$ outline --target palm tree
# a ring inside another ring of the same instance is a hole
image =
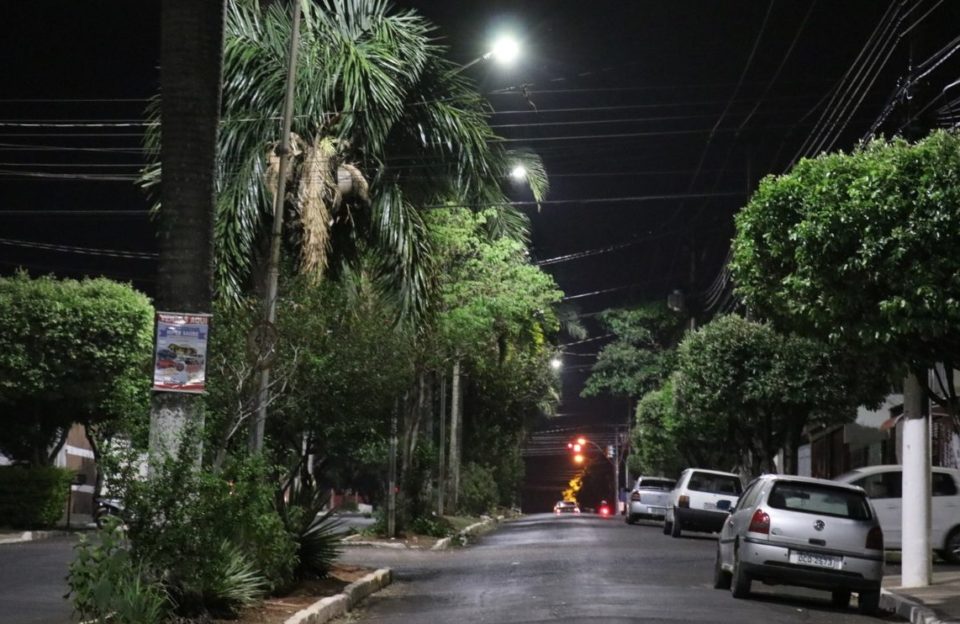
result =
[[[161,84],[165,98],[155,112],[162,117],[163,129],[162,141],[153,136],[158,158],[165,164],[160,196],[165,209],[160,219],[160,254],[157,309],[190,312],[211,312],[213,252],[210,239],[214,216],[216,141],[220,107],[224,12],[224,2],[196,2],[192,0],[167,0],[162,9]],[[198,397],[183,394],[155,393],[151,421],[151,451],[156,455],[175,451],[180,441],[179,428],[202,415]]]
[[[490,107],[456,65],[444,57],[446,49],[434,42],[434,26],[411,10],[393,11],[386,0],[304,0],[296,83],[292,173],[286,185],[287,214],[291,216],[286,245],[297,253],[299,271],[319,276],[349,263],[359,250],[375,250],[379,277],[396,297],[400,309],[408,315],[422,309],[429,278],[423,262],[429,254],[421,212],[431,206],[447,203],[501,207],[492,229],[525,238],[527,219],[507,203],[501,185],[511,162],[525,159],[534,196],[538,201],[546,191],[545,177],[534,156],[508,152],[489,126]],[[219,140],[218,201],[215,225],[216,283],[221,294],[234,298],[248,288],[270,218],[269,199],[276,182],[276,157],[271,153],[279,133],[287,43],[292,29],[286,10],[276,4],[263,9],[257,0],[235,0],[227,9],[224,63],[224,108]],[[154,167],[146,178],[159,174]]]

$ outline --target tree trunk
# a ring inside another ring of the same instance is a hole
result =
[[[451,510],[455,512],[458,506],[459,483],[460,477],[460,456],[461,418],[461,363],[458,358],[453,364],[452,377],[450,447],[450,462],[451,494],[450,498]]]
[[[446,443],[447,381],[446,375],[441,375],[440,388],[439,429],[438,456],[437,498],[438,514],[442,516],[445,512],[446,475],[445,448]]]
[[[219,121],[225,1],[163,0],[161,20],[161,198],[157,308],[166,311],[208,313],[212,310],[213,258],[212,240],[215,203],[216,141]],[[150,431],[151,464],[164,455],[178,453],[183,428],[188,421],[196,423],[202,416],[202,397],[183,393],[156,392],[153,398]]]

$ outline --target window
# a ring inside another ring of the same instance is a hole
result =
[[[737,477],[725,475],[719,475],[707,473],[695,472],[691,476],[687,487],[692,490],[724,495],[739,496],[742,490],[742,486],[740,481]]]
[[[656,479],[644,478],[639,480],[638,481],[637,488],[654,489],[666,491],[669,491],[673,489],[675,484],[674,481],[667,479]]]
[[[934,471],[932,475],[932,496],[956,496],[958,492],[957,486],[953,478],[949,473],[938,472]]]
[[[863,494],[843,488],[807,483],[783,481],[775,484],[767,500],[768,505],[773,508],[805,513],[834,516],[856,520],[867,520],[871,518],[870,506]]]
[[[868,496],[873,499],[902,498],[901,489],[902,479],[901,472],[897,470],[878,473],[866,476],[851,483],[862,488],[863,488]]]
[[[750,507],[754,505],[762,488],[759,482],[754,481],[753,483],[749,485],[740,498],[736,507],[738,510]]]

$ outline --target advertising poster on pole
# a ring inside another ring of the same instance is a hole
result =
[[[205,391],[205,371],[210,315],[162,312],[157,312],[156,317],[156,336],[153,389],[159,391],[201,393]]]

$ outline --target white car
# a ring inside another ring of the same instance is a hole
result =
[[[743,489],[740,477],[732,473],[696,468],[688,468],[682,472],[671,493],[664,521],[663,532],[674,537],[681,537],[681,530],[690,530],[710,532],[719,532],[729,515],[729,510],[735,506]]]
[[[837,481],[861,487],[870,498],[877,513],[884,535],[887,548],[900,550],[902,542],[902,467],[898,465],[881,465],[858,468],[838,477]],[[952,563],[960,563],[960,470],[934,467],[932,471],[931,524],[931,542],[935,551]]]
[[[661,477],[652,477],[642,476],[637,479],[634,487],[630,494],[625,520],[627,524],[633,524],[639,519],[649,519],[662,520],[665,515],[671,492],[675,484],[674,480]]]

